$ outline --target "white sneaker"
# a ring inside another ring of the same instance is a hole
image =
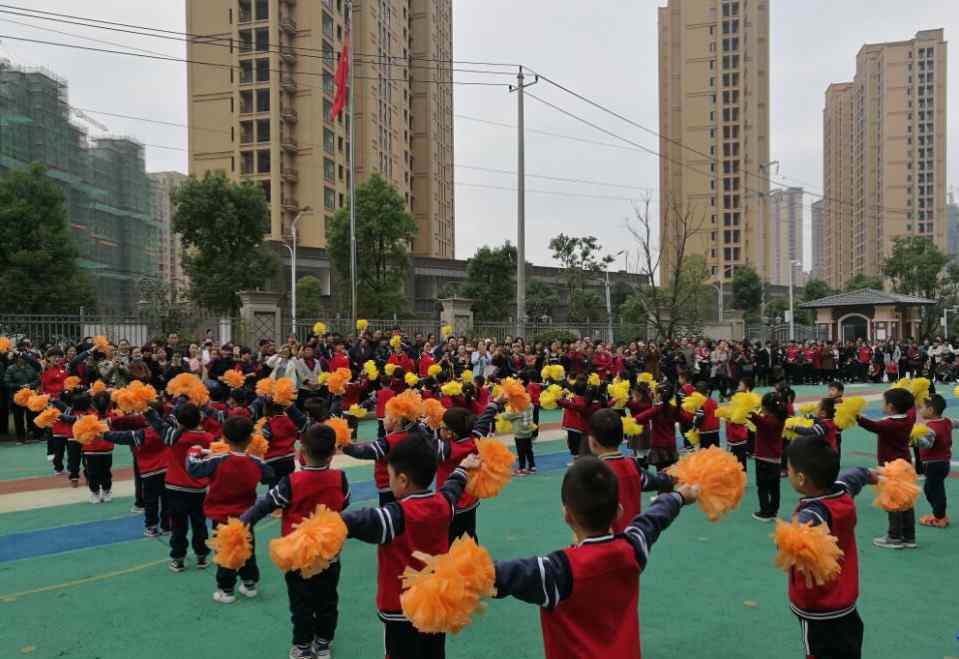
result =
[[[55,458],[55,456],[51,454],[50,454],[46,456],[48,462],[53,462]]]
[[[133,505],[130,510],[131,513],[136,514],[141,514],[144,512],[144,508],[134,505]]]
[[[258,592],[255,584],[248,586],[241,582],[238,588],[238,592],[242,595],[248,598],[253,598],[257,596]]]
[[[101,503],[101,499],[99,494],[98,493],[90,492],[89,497],[89,502],[92,504],[97,504]]]
[[[229,604],[234,603],[236,599],[235,595],[227,593],[219,589],[213,593],[213,601],[224,604]]]
[[[106,503],[110,503],[112,500],[112,491],[101,491],[101,496],[100,494],[101,502]]]

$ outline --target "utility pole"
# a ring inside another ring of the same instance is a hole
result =
[[[540,78],[537,74],[531,83],[525,83],[523,67],[519,65],[516,86],[510,86],[510,92],[517,91],[517,246],[516,337],[525,337],[526,313],[525,233],[525,126],[524,89],[537,83]]]
[[[349,124],[348,138],[349,142],[349,211],[350,233],[350,268],[351,290],[351,318],[352,326],[355,331],[357,319],[357,260],[355,178],[355,122],[354,51],[352,43],[349,49],[349,110],[348,114]],[[347,0],[348,22],[348,37],[352,37],[353,15],[353,1]]]

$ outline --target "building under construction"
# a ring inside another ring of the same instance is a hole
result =
[[[151,211],[151,184],[145,170],[143,145],[124,137],[91,138],[74,119],[80,113],[68,105],[66,81],[43,69],[15,67],[0,61],[0,174],[37,162],[47,167],[48,175],[59,184],[63,192],[70,225],[79,248],[81,268],[89,272],[95,287],[100,311],[133,311],[139,299],[140,282],[145,278],[156,278],[159,271],[159,224]]]

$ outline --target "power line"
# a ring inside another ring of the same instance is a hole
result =
[[[598,199],[631,202],[637,202],[636,198],[601,195],[540,190],[525,188],[526,193],[564,197]],[[511,187],[454,181],[454,185],[459,186],[517,192],[517,188]]]
[[[626,189],[640,190],[650,194],[653,190],[652,188],[623,184],[618,184],[586,179],[568,178],[559,177],[526,173],[526,177],[562,182],[579,183],[606,187]],[[517,171],[489,168],[485,167],[460,164],[457,163],[453,166],[460,168],[486,172],[512,175],[516,175]]]
[[[61,31],[51,28],[29,24],[7,18],[0,18],[0,22],[8,23],[34,29],[82,39],[92,42],[107,45],[123,47],[133,50],[155,55],[166,56],[166,53],[158,52],[136,47],[121,43],[98,39],[74,33]]]
[[[221,133],[229,133],[230,131],[223,129],[217,129],[194,126],[190,126],[186,124],[166,121],[124,114],[110,112],[86,108],[75,108],[88,113],[114,117],[174,127],[186,128],[192,130]]]

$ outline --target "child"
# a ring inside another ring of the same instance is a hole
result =
[[[707,398],[694,416],[692,426],[699,430],[700,440],[699,448],[704,449],[720,445],[719,433],[721,424],[715,414],[719,404],[714,399],[708,396],[709,386],[706,381],[699,381],[696,386],[696,390]]]
[[[382,439],[386,437],[386,432],[384,423],[385,419],[386,403],[396,395],[396,391],[389,386],[390,380],[389,376],[384,373],[380,375],[380,388],[376,391],[375,398],[375,411],[378,424],[378,429],[377,438]]]
[[[209,478],[209,487],[203,505],[203,515],[212,521],[214,530],[230,518],[239,516],[255,503],[257,485],[262,480],[267,481],[272,478],[271,468],[259,458],[245,453],[253,431],[253,421],[244,417],[230,417],[222,426],[223,437],[229,446],[229,452],[211,455],[204,449],[192,449],[187,458],[187,472],[193,478]],[[217,589],[213,595],[213,601],[224,604],[232,604],[236,599],[234,592],[238,576],[242,580],[238,589],[240,594],[250,598],[256,597],[259,574],[255,553],[255,536],[252,541],[253,554],[238,571],[218,566],[216,576]]]
[[[678,514],[683,505],[693,502],[698,495],[698,487],[681,486],[677,491],[657,497],[648,511],[633,518],[622,533],[614,535],[610,530],[621,511],[618,481],[608,464],[591,455],[577,461],[564,475],[561,493],[565,521],[574,533],[576,545],[544,556],[495,562],[495,586],[498,597],[510,596],[540,606],[540,618],[546,659],[568,659],[584,657],[640,657],[640,642],[638,613],[639,577],[648,562],[650,548]]]
[[[104,439],[113,443],[130,446],[132,454],[141,475],[142,491],[144,507],[144,537],[156,537],[170,532],[169,509],[164,483],[170,459],[170,448],[163,442],[159,433],[140,415],[129,415],[111,419],[111,432],[105,433]],[[154,410],[159,407],[159,403],[151,404]]]
[[[90,492],[89,499],[92,504],[112,502],[112,476],[113,444],[101,437],[97,438],[83,445],[81,449],[85,466],[85,476]],[[111,401],[110,395],[106,392],[100,392],[93,397],[91,403],[93,413],[101,420],[107,420]]]
[[[288,415],[284,413],[284,408],[270,400],[265,402],[265,409],[267,420],[262,428],[261,433],[268,442],[269,447],[264,458],[265,462],[271,467],[272,473],[270,480],[264,483],[273,488],[283,477],[292,473],[295,469],[295,451],[294,447],[298,434],[298,430]]]
[[[84,466],[82,445],[73,438],[72,428],[73,420],[78,415],[88,412],[92,401],[90,395],[84,391],[77,391],[72,393],[70,407],[54,404],[61,411],[61,415],[52,430],[55,437],[62,434],[66,440],[66,451],[67,459],[66,468],[71,487],[75,488],[79,487],[79,477],[81,466]]]
[[[535,422],[535,408],[532,402],[523,412],[502,412],[502,419],[511,423],[518,460],[518,467],[514,469],[513,476],[522,477],[536,473],[535,458],[533,452],[533,444],[538,428]]]
[[[335,511],[344,511],[350,503],[350,488],[345,472],[329,467],[335,452],[335,434],[331,427],[315,423],[304,433],[301,440],[306,467],[284,477],[268,492],[258,498],[256,502],[240,519],[252,528],[259,520],[282,508],[281,533],[285,536],[292,532],[295,525],[313,513],[318,505],[322,504]],[[309,578],[304,578],[299,571],[291,571],[285,574],[293,627],[293,644],[289,656],[295,659],[328,659],[338,620],[338,587],[341,565],[337,557],[326,570]]]
[[[539,435],[539,424],[541,407],[540,402],[540,395],[543,391],[543,387],[540,381],[541,377],[539,373],[534,369],[527,369],[521,374],[520,379],[526,388],[531,400],[532,414],[532,421],[534,428],[531,438],[530,451],[528,457],[530,466],[529,472],[534,474],[536,470],[533,462],[532,449],[532,443]]]
[[[567,447],[573,460],[579,455],[585,452],[585,444],[583,444],[583,435],[586,431],[586,423],[585,418],[587,414],[588,404],[586,399],[587,389],[587,381],[583,378],[578,378],[572,386],[573,397],[569,398],[561,398],[556,402],[563,410],[561,426],[567,434]],[[584,450],[581,451],[581,444]]]
[[[669,384],[660,386],[657,390],[657,403],[649,409],[639,414],[636,418],[636,422],[642,424],[648,421],[652,421],[652,429],[648,462],[657,469],[657,472],[662,472],[678,460],[675,435],[675,426],[681,417],[681,408],[672,400],[674,393],[672,388]]]
[[[51,405],[61,412],[61,416],[53,425],[51,429],[51,438],[48,442],[48,457],[52,462],[55,476],[62,476],[67,473],[64,469],[64,457],[67,452],[68,443],[72,438],[72,423],[63,418],[63,414],[70,418],[73,397],[81,393],[65,390],[59,394],[59,400],[54,400],[51,396]],[[67,456],[69,464],[72,456]],[[77,452],[79,452],[79,444],[77,444]]]
[[[837,437],[839,433],[833,420],[835,415],[835,404],[833,398],[822,398],[816,410],[813,426],[808,428],[798,427],[794,427],[793,430],[797,435],[804,436],[813,436],[822,437],[831,448],[838,453],[838,442]],[[784,455],[789,453],[784,450]]]
[[[750,441],[751,434],[745,425],[732,423],[728,418],[725,423],[727,448],[736,456],[740,463],[744,472],[748,474],[748,458],[751,454]],[[744,380],[740,380],[736,393],[749,392],[748,383]]]
[[[635,419],[638,415],[652,407],[653,403],[653,397],[647,384],[643,382],[637,384],[632,390],[632,394],[626,406],[630,413]],[[645,469],[648,465],[647,458],[650,446],[651,422],[648,421],[642,425],[642,431],[639,436],[628,438],[627,443],[629,448],[633,451],[634,457],[638,459],[640,465]]]
[[[436,459],[432,440],[422,432],[411,432],[395,445],[386,457],[389,483],[394,500],[383,507],[346,512],[343,516],[349,537],[377,545],[377,588],[376,603],[380,619],[384,622],[386,655],[398,659],[438,659],[445,656],[445,635],[420,633],[403,615],[400,602],[401,576],[407,567],[422,568],[423,564],[412,555],[417,551],[439,556],[449,550],[448,533],[455,505],[463,493],[467,479],[466,470],[477,468],[480,463],[478,456],[472,453],[451,473],[440,490],[434,493],[428,489],[436,473]]]
[[[677,401],[680,405],[684,399],[696,391],[696,388],[689,382],[688,375],[685,371],[681,370],[677,375],[678,392],[677,397]],[[694,427],[694,420],[691,420],[684,416],[680,423],[680,431],[685,449],[690,451],[693,447],[692,443],[686,437],[686,433]],[[704,394],[709,399],[708,388]]]
[[[933,433],[935,439],[926,447],[920,447],[920,457],[923,463],[926,479],[924,485],[924,492],[934,514],[921,517],[919,521],[920,525],[946,529],[950,522],[946,514],[947,499],[944,483],[950,472],[953,420],[941,417],[947,404],[941,395],[933,394],[927,398],[921,410],[923,422]]]
[[[862,467],[846,471],[837,479],[839,472],[838,456],[821,437],[800,437],[793,440],[788,449],[788,479],[793,488],[802,496],[793,515],[799,523],[813,525],[826,524],[831,535],[835,536],[843,555],[839,560],[840,573],[835,580],[822,585],[807,585],[805,577],[792,569],[788,575],[789,606],[799,619],[802,628],[805,656],[810,657],[837,657],[860,658],[863,637],[863,624],[856,609],[859,587],[859,574],[855,533],[856,515],[854,498],[867,483],[877,482],[875,476]]]
[[[165,476],[165,485],[171,525],[170,554],[171,561],[168,568],[177,574],[185,570],[185,560],[188,544],[187,540],[188,528],[192,535],[192,545],[198,569],[206,569],[208,565],[207,528],[203,510],[204,499],[208,486],[207,478],[192,478],[186,469],[187,455],[193,447],[208,449],[213,437],[201,429],[202,418],[199,408],[192,403],[182,403],[174,409],[174,423],[162,418],[152,409],[147,409],[146,418],[161,437],[164,444],[170,448],[168,466]]]
[[[842,402],[844,394],[844,384],[836,379],[828,383],[826,398],[831,399],[833,403],[833,408]],[[841,461],[842,434],[837,427],[835,435],[835,449]]]
[[[645,491],[667,492],[673,490],[673,482],[671,477],[663,473],[649,474],[635,458],[628,458],[619,451],[619,447],[623,440],[622,418],[612,409],[603,409],[594,413],[590,419],[588,440],[591,453],[605,462],[615,475],[618,482],[619,502],[621,512],[612,525],[613,533],[622,533],[626,527],[641,510],[641,493]]]
[[[912,457],[909,448],[910,434],[914,424],[908,413],[914,406],[914,398],[911,392],[900,388],[886,390],[883,394],[883,412],[887,417],[877,421],[862,416],[858,416],[858,423],[864,429],[877,435],[877,458],[880,466],[900,458],[911,463]],[[882,548],[895,549],[916,549],[915,532],[915,513],[913,508],[907,511],[888,513],[888,530],[886,535],[874,539],[873,544]]]
[[[755,473],[760,510],[752,514],[753,519],[764,522],[772,522],[777,518],[780,502],[780,467],[783,448],[783,429],[787,415],[785,403],[776,392],[769,392],[762,397],[762,414],[750,414],[750,419],[756,427],[755,451],[754,455]]]
[[[502,398],[496,402],[490,403],[478,420],[471,412],[464,408],[454,407],[444,413],[442,425],[439,430],[439,440],[437,444],[437,453],[436,486],[441,489],[447,478],[466,456],[477,452],[475,441],[487,435],[503,402]],[[454,516],[449,528],[449,542],[465,533],[478,540],[476,529],[476,512],[480,501],[475,497],[464,492],[456,503]]]

